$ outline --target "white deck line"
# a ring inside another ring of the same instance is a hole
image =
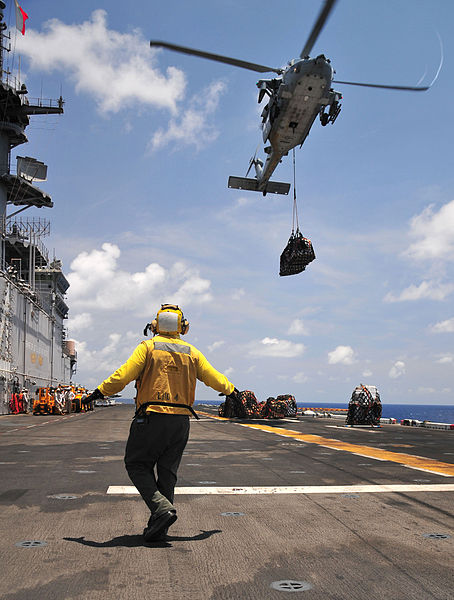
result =
[[[377,434],[381,432],[379,429],[363,429],[341,426],[343,425],[325,425],[325,428],[332,428],[351,431],[367,432],[370,433]]]
[[[207,486],[203,487],[175,487],[175,494],[182,495],[210,495],[214,494],[221,495],[282,494],[333,494],[356,493],[381,493],[404,492],[454,492],[454,484],[402,484],[372,485],[368,484],[366,485],[313,486],[262,486],[228,487]],[[116,495],[138,495],[137,489],[133,486],[110,486],[107,490],[107,494]]]
[[[413,466],[407,465],[400,465],[403,466],[403,467],[419,471],[421,472],[434,474],[439,476],[448,477],[452,477],[452,475],[443,473],[436,471],[430,470],[425,468],[421,468]]]

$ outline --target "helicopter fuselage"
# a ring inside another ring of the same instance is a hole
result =
[[[263,167],[257,160],[256,169],[259,190],[264,191],[274,170],[284,156],[294,147],[303,144],[317,115],[321,114],[326,106],[339,99],[340,95],[331,89],[331,84],[333,77],[333,70],[329,61],[322,54],[316,58],[310,59],[295,59],[280,77],[269,80],[261,80],[256,84],[260,89],[259,102],[267,93],[269,100],[262,111],[262,122],[263,142],[271,144],[264,149],[268,156]]]

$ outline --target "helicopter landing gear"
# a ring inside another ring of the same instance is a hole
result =
[[[324,108],[320,113],[320,119],[322,126],[326,126],[329,122],[334,123],[339,114],[341,110],[341,106],[339,102],[335,100],[330,104],[330,108],[328,113],[324,112]]]
[[[329,114],[329,122],[334,123],[338,116],[341,110],[341,105],[338,101],[334,101],[331,105],[330,107]]]
[[[341,110],[341,106],[340,101],[342,99],[342,95],[338,92],[331,89],[330,92],[327,105],[323,106],[319,114],[322,126],[326,126],[329,122],[334,123],[338,116]],[[326,107],[329,106],[329,111],[325,112]]]

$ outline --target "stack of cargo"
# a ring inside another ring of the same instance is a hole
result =
[[[346,425],[379,425],[382,412],[382,407],[380,397],[378,390],[375,386],[361,384],[354,389],[349,403],[346,421]]]
[[[267,419],[282,418],[292,416],[296,416],[297,410],[297,405],[294,396],[290,395],[280,395],[275,398],[270,396],[266,401],[258,402],[254,393],[248,390],[245,390],[238,393],[237,397],[226,397],[226,400],[220,406],[218,412],[219,416],[227,418],[269,418]]]

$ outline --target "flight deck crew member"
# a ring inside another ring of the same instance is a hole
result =
[[[151,330],[155,337],[145,340],[138,345],[129,359],[97,388],[86,400],[91,400],[119,393],[131,381],[136,380],[136,413],[132,422],[125,452],[125,465],[130,478],[150,510],[151,515],[143,534],[146,542],[164,539],[168,527],[176,521],[177,517],[173,501],[178,467],[189,436],[189,418],[195,398],[196,379],[200,380],[225,396],[237,394],[237,390],[227,378],[212,367],[203,354],[192,345],[179,338],[189,330],[189,324],[177,305],[163,304],[153,321],[145,327],[144,336]]]

